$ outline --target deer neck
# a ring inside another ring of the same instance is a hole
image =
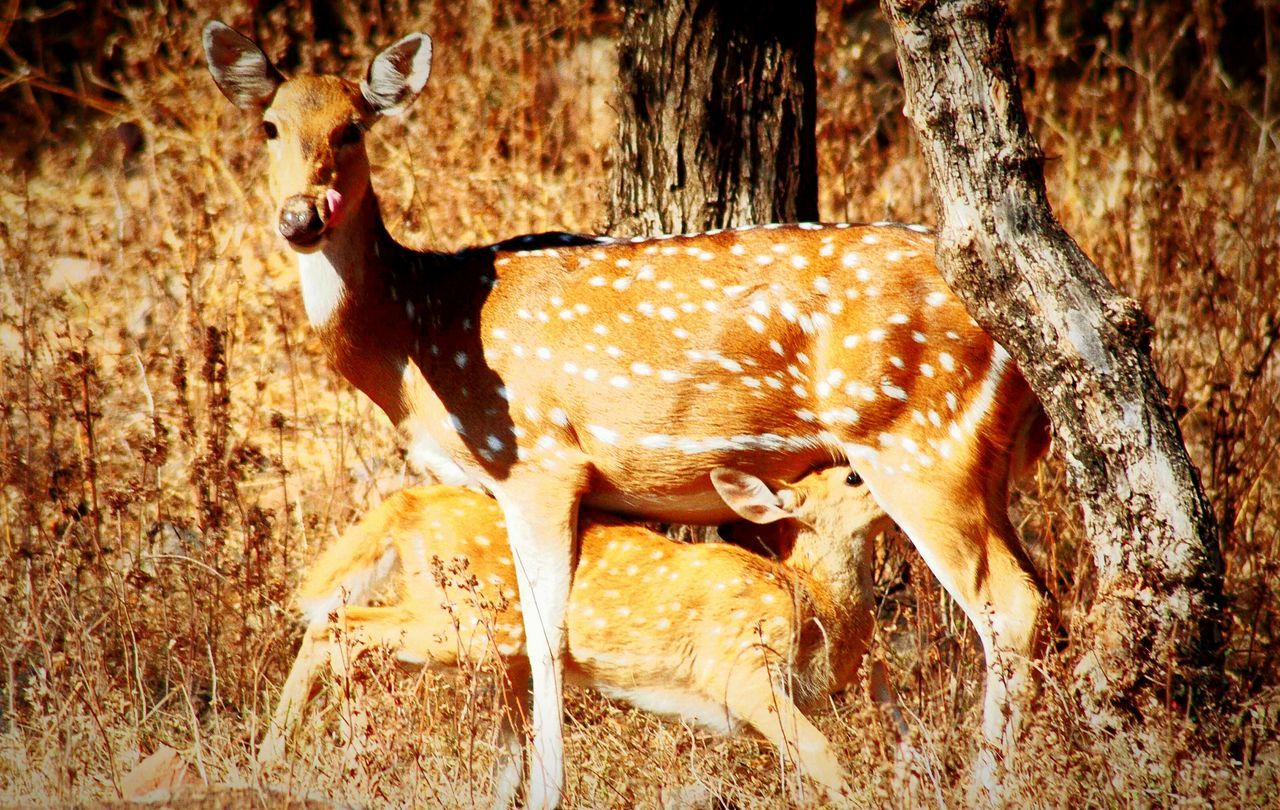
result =
[[[834,605],[842,609],[862,604],[871,597],[870,567],[863,562],[870,551],[871,532],[860,530],[852,532],[835,527],[822,526],[819,520],[815,526],[799,525],[791,552],[786,559],[787,566],[805,573],[826,589]]]
[[[434,309],[431,292],[434,272],[449,261],[442,255],[416,252],[398,243],[386,230],[375,195],[370,191],[349,210],[318,251],[297,255],[304,303],[310,324],[316,329],[331,361],[345,378],[373,400],[395,424],[401,425],[410,411],[409,370],[416,360],[416,349],[423,341],[422,330],[431,328],[424,314]]]
[[[341,327],[343,317],[349,317],[350,303],[362,297],[371,278],[377,275],[384,243],[394,244],[383,223],[376,198],[371,191],[346,212],[342,223],[327,235],[322,247],[312,252],[297,254],[303,301],[310,325],[318,330],[323,331]]]

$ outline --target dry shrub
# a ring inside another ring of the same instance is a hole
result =
[[[410,29],[429,30],[437,45],[430,89],[403,122],[386,121],[370,141],[390,229],[411,243],[449,248],[552,227],[591,230],[604,211],[616,18],[599,4],[475,3],[363,5],[317,20],[310,4],[283,2],[254,18],[246,5],[173,7],[168,16],[115,4],[109,59],[86,54],[77,76],[94,72],[105,84],[65,82],[69,94],[110,100],[109,114],[79,109],[62,119],[34,83],[12,85],[48,119],[6,113],[10,129],[37,121],[37,138],[0,143],[0,545],[5,620],[0,623],[0,796],[5,802],[71,804],[115,799],[122,774],[161,743],[177,747],[208,782],[253,782],[252,750],[299,639],[288,596],[301,568],[359,513],[413,479],[381,413],[331,373],[304,324],[292,266],[270,229],[257,128],[222,100],[200,64],[198,27],[211,15],[256,32],[286,65],[357,73],[381,44]],[[1260,58],[1236,52],[1260,41],[1231,15],[1239,13],[1271,32],[1275,15],[1251,4],[1184,3],[1181,16],[1144,3],[1065,4],[1017,4],[1015,38],[1032,124],[1048,155],[1050,198],[1080,244],[1156,321],[1155,355],[1222,525],[1232,623],[1228,675],[1240,708],[1222,717],[1175,713],[1140,737],[1099,738],[1080,718],[1070,699],[1072,636],[1044,663],[1045,691],[1024,746],[1016,804],[1263,805],[1277,794],[1277,697],[1280,686],[1280,469],[1280,372],[1277,368],[1277,141],[1271,133],[1276,64],[1269,33]],[[819,722],[848,762],[860,804],[963,802],[965,772],[975,750],[982,658],[965,620],[901,537],[888,540],[877,555],[883,619],[877,652],[888,661],[919,748],[933,767],[911,789],[894,782],[891,735],[859,693],[841,699]],[[486,672],[404,677],[388,656],[374,656],[358,675],[375,717],[369,754],[347,770],[335,730],[336,701],[321,701],[287,766],[266,776],[296,795],[313,792],[356,803],[484,804],[498,707]],[[828,219],[930,221],[930,192],[902,106],[889,36],[872,4],[822,4],[819,49],[822,210]],[[576,806],[652,806],[692,784],[723,806],[786,806],[803,787],[773,751],[749,741],[719,739],[577,692],[569,702],[570,797]],[[1072,630],[1091,593],[1090,551],[1057,464],[1050,460],[1015,496],[1014,515]],[[347,30],[339,45],[312,46],[315,31]]]

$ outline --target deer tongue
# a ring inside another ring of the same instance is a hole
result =
[[[326,223],[332,225],[338,217],[343,203],[343,195],[335,189],[330,188],[325,191],[325,203],[327,216],[325,217]]]

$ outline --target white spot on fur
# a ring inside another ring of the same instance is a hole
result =
[[[887,380],[881,381],[881,391],[888,397],[901,401],[906,401],[907,397],[905,390],[891,383]]]
[[[619,435],[618,431],[602,426],[592,424],[588,424],[586,428],[589,433],[603,443],[610,445],[615,445],[618,443]]]

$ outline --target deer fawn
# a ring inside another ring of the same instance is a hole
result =
[[[889,525],[889,520],[849,469],[832,467],[775,493],[753,476],[724,469],[713,470],[714,485],[734,511],[757,523],[786,522],[778,538],[779,563],[725,543],[681,544],[649,530],[600,514],[583,515],[579,564],[568,604],[568,679],[654,711],[679,716],[725,733],[747,726],[769,740],[836,799],[845,787],[844,773],[823,736],[799,711],[848,686],[856,676],[874,628],[869,539]],[[308,698],[316,670],[327,663],[339,674],[364,648],[387,644],[402,661],[443,668],[482,661],[496,651],[505,667],[502,751],[495,776],[496,805],[509,805],[520,782],[522,746],[516,723],[526,705],[529,666],[516,585],[516,571],[498,503],[483,494],[457,487],[439,486],[405,490],[388,498],[323,554],[298,588],[298,601],[311,621],[258,756],[265,763],[277,759]],[[379,608],[359,604],[397,567],[402,570],[396,602]],[[447,585],[441,561],[448,561],[467,583]],[[888,702],[887,685],[872,679],[878,699]]]
[[[411,33],[376,56],[360,85],[332,76],[282,77],[255,43],[215,21],[203,31],[209,68],[220,89],[234,104],[261,117],[279,231],[298,258],[305,309],[338,371],[379,405],[406,437],[411,455],[447,483],[477,483],[494,494],[510,532],[533,684],[531,806],[558,805],[563,779],[562,672],[578,504],[655,520],[716,524],[732,514],[714,490],[710,472],[722,466],[785,482],[835,458],[849,458],[878,503],[898,523],[977,628],[988,661],[983,731],[992,743],[1010,742],[1018,722],[1017,701],[1008,700],[1026,678],[1045,592],[1006,514],[1009,476],[1041,455],[1048,444],[1045,415],[1009,355],[977,326],[932,263],[933,240],[912,225],[776,225],[629,241],[546,233],[453,253],[420,252],[400,245],[386,231],[372,187],[364,133],[380,116],[400,114],[422,90],[430,70],[430,38]]]

